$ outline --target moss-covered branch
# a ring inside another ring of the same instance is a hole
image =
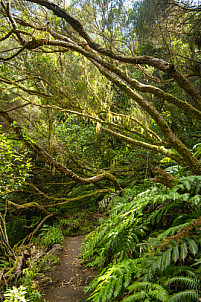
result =
[[[194,87],[191,84],[183,75],[176,70],[173,64],[168,62],[161,59],[156,58],[148,56],[132,57],[117,54],[108,49],[103,48],[102,46],[93,41],[86,31],[82,25],[79,20],[71,16],[68,12],[57,5],[46,0],[26,0],[26,1],[38,4],[45,7],[53,12],[57,16],[63,19],[68,22],[71,26],[79,35],[81,37],[86,41],[91,48],[101,54],[124,63],[135,64],[140,64],[152,66],[165,72],[172,76],[179,86],[187,92],[193,99],[196,105],[199,110],[201,109],[201,97]]]
[[[41,205],[39,203],[35,202],[31,202],[22,204],[18,204],[11,201],[8,201],[8,206],[11,207],[15,208],[17,210],[24,210],[26,211],[34,208],[38,210],[46,215],[50,215],[49,214],[47,210],[48,208],[52,208],[70,203],[75,202],[81,201],[81,200],[90,198],[95,196],[101,193],[108,193],[111,191],[108,189],[103,189],[97,190],[91,193],[83,195],[73,198],[57,198],[53,196],[50,196],[46,194],[40,190],[35,186],[32,184],[28,184],[32,187],[41,195],[46,199],[52,201],[52,203]]]
[[[112,174],[108,173],[104,173],[90,177],[91,178],[84,178],[80,176],[57,161],[41,147],[34,142],[25,135],[22,128],[18,125],[19,126],[12,126],[14,125],[14,121],[8,114],[8,113],[1,109],[0,112],[0,116],[2,116],[10,125],[14,130],[18,137],[36,156],[40,157],[41,160],[50,166],[50,168],[54,171],[56,170],[69,177],[78,183],[85,184],[91,184],[96,183],[102,180],[108,180],[113,183],[114,186],[116,190],[120,190],[121,188],[117,180]]]

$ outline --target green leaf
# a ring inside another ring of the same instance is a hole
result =
[[[196,301],[196,302],[198,301],[198,297],[199,297],[197,292],[188,290],[185,291],[184,291],[177,293],[173,294],[168,300],[168,302],[182,302],[186,300],[189,301]]]
[[[177,245],[176,244],[173,248],[172,257],[174,262],[178,262],[177,261],[179,258],[179,246]]]
[[[191,238],[188,242],[190,251],[193,255],[196,255],[198,252],[198,246],[194,240],[192,239]]]
[[[185,241],[184,243],[180,245],[180,255],[183,260],[187,257],[188,251],[187,245]]]

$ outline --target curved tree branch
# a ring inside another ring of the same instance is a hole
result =
[[[193,157],[191,152],[178,137],[176,137],[167,123],[159,113],[147,100],[137,93],[132,90],[126,83],[122,81],[114,74],[106,70],[100,65],[95,62],[94,63],[94,64],[100,71],[105,76],[116,85],[123,91],[140,105],[156,122],[157,124],[160,128],[168,144],[175,149],[178,153],[183,159],[185,163],[189,166],[192,171],[197,174],[201,174],[201,165],[200,161]]]
[[[190,95],[196,104],[197,108],[201,110],[201,97],[197,91],[183,75],[177,71],[172,63],[169,63],[161,59],[156,58],[148,56],[133,57],[129,57],[116,54],[109,50],[104,48],[98,44],[93,41],[84,29],[82,25],[78,20],[67,13],[67,11],[61,8],[57,5],[46,0],[26,0],[26,1],[38,4],[45,7],[53,12],[57,16],[67,21],[72,27],[81,37],[85,39],[88,44],[91,48],[99,53],[111,58],[117,60],[121,62],[132,64],[146,64],[152,66],[165,72],[172,76],[179,85],[181,87]]]
[[[201,106],[199,106],[199,100],[200,96],[197,94],[196,90],[192,87],[194,91],[197,96],[195,99],[195,103],[198,109],[192,106],[192,105],[170,94],[165,92],[161,89],[157,87],[152,86],[143,84],[136,80],[130,77],[123,71],[119,68],[114,65],[116,64],[111,64],[105,61],[95,53],[88,51],[77,45],[64,36],[57,33],[50,29],[46,30],[55,38],[61,40],[49,41],[47,39],[45,43],[43,38],[41,42],[47,45],[61,46],[70,49],[79,53],[85,56],[86,58],[94,60],[105,68],[113,72],[119,76],[135,89],[138,91],[152,94],[164,99],[169,103],[171,103],[181,109],[185,112],[190,114],[196,118],[201,119],[201,112],[198,110]],[[177,72],[177,78],[183,83],[181,87],[184,89],[184,87],[190,91],[189,83],[187,79],[183,76]],[[31,27],[32,25],[22,20],[16,19],[20,24]],[[44,28],[38,28],[38,30],[44,31]],[[143,64],[148,64],[147,61]],[[183,81],[182,78],[183,77]]]
[[[75,181],[82,184],[90,184],[98,182],[102,180],[108,180],[112,182],[116,190],[120,190],[121,188],[116,178],[111,174],[106,172],[99,175],[94,176],[90,178],[85,178],[81,177],[60,163],[53,159],[51,155],[47,153],[44,149],[25,136],[21,127],[16,125],[13,127],[14,120],[8,115],[8,113],[1,109],[0,112],[0,116],[2,116],[10,125],[18,136],[21,141],[34,153],[38,156],[39,156],[41,160],[49,165],[53,170],[57,170],[69,177]]]

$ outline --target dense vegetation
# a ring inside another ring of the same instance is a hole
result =
[[[81,256],[84,263],[97,269],[99,274],[87,288],[93,302],[116,301],[200,301],[201,297],[201,210],[200,206],[201,196],[201,95],[200,33],[201,13],[199,1],[160,1],[156,0],[126,1],[75,0],[69,4],[64,0],[50,1],[44,0],[1,0],[0,5],[0,72],[0,125],[0,300],[11,301],[42,301],[39,282],[41,275],[56,259],[45,254],[57,243],[62,244],[65,235],[88,234],[83,244]]]
[[[199,204],[200,200],[200,176],[181,177],[181,183],[177,185],[172,189],[166,188],[160,186],[148,186],[149,189],[141,193],[142,188],[137,187],[131,188],[127,188],[124,192],[122,197],[114,198],[109,206],[109,217],[93,232],[86,237],[82,255],[83,260],[87,261],[89,265],[104,268],[88,288],[95,291],[92,293],[93,301],[114,301],[134,301],[198,301],[200,286],[200,264],[201,260],[199,257],[200,243],[200,230],[195,230],[200,223],[200,209]],[[186,193],[179,193],[181,189],[186,191]],[[195,187],[195,183],[199,185]]]

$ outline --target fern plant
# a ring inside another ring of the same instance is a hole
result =
[[[107,269],[102,271],[93,281],[90,286],[87,287],[86,290],[87,291],[96,289],[91,296],[91,297],[94,302],[105,301],[110,301],[114,298],[118,297],[129,285],[132,279],[132,275],[139,276],[139,270],[137,266],[137,261],[129,259],[127,260],[120,261],[116,263],[114,262],[107,267]]]
[[[45,247],[49,249],[55,244],[62,244],[64,240],[64,237],[62,233],[61,226],[57,224],[52,225],[54,226],[44,225],[43,226],[41,230],[41,232],[39,235],[40,240],[40,244],[45,246]]]
[[[83,262],[87,262],[89,266],[99,266],[103,270],[87,289],[93,291],[91,298],[93,302],[112,301],[182,301],[196,301],[200,293],[200,282],[199,284],[201,235],[200,227],[201,223],[200,191],[196,190],[194,184],[200,182],[200,176],[191,176],[180,179],[177,185],[172,189],[165,188],[158,185],[154,185],[144,192],[138,193],[137,188],[126,189],[124,195],[116,198],[111,201],[108,208],[109,216],[97,229],[86,237],[81,255]]]
[[[198,301],[199,296],[197,292],[192,290],[188,290],[180,292],[179,292],[172,295],[168,300],[168,302],[184,302],[182,301],[189,302]]]
[[[158,284],[156,284],[149,282],[144,282],[136,282],[132,284],[132,285],[128,287],[129,293],[130,295],[121,301],[123,302],[142,301],[159,301],[166,302],[168,298],[168,296],[167,292],[163,287]]]

